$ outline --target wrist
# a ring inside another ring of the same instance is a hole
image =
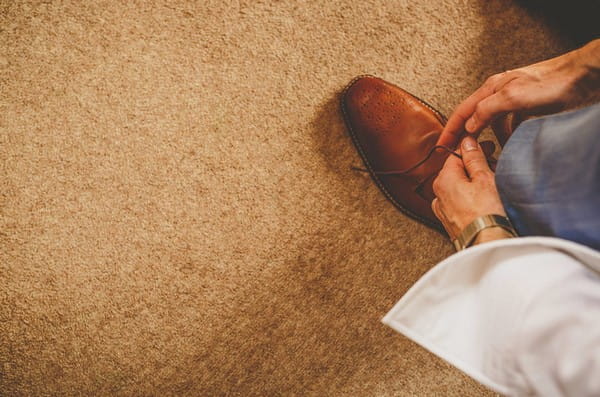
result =
[[[452,242],[458,252],[472,245],[502,238],[516,237],[517,234],[510,221],[505,215],[493,214],[489,214],[476,217],[472,222],[465,226]],[[503,229],[507,233],[505,234],[500,231],[496,231],[496,229]]]
[[[590,91],[596,91],[600,86],[600,39],[597,39],[574,51],[573,54],[575,62],[581,71],[579,81],[581,86],[586,88]]]
[[[502,227],[491,227],[485,229],[481,231],[475,239],[472,245],[475,245],[483,243],[501,239],[510,238],[515,237]]]
[[[597,39],[574,51],[579,54],[580,58],[585,65],[593,69],[600,69],[600,39]]]

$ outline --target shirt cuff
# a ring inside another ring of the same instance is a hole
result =
[[[527,316],[528,322],[534,314],[528,309],[548,291],[554,288],[577,288],[577,282],[571,282],[569,286],[562,286],[564,279],[576,280],[580,277],[586,278],[591,269],[600,270],[600,253],[578,244],[555,238],[537,237],[498,240],[476,246],[455,254],[435,266],[416,283],[381,321],[461,370],[481,383],[502,394],[520,394],[531,389],[527,374],[523,373],[518,364],[520,340],[523,331],[521,326]]]

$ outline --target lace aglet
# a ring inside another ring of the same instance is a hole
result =
[[[366,173],[370,172],[366,169],[361,167],[354,166],[351,166],[350,168],[351,170],[361,172]]]

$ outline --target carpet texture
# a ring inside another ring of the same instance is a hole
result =
[[[398,213],[366,176],[349,168],[361,164],[344,130],[338,104],[340,91],[356,74],[371,73],[396,83],[447,113],[491,74],[559,54],[574,44],[528,9],[507,1],[219,1],[0,1],[0,391],[8,396],[103,395],[357,395],[437,395],[472,396],[492,393],[415,344],[381,324],[379,320],[423,273],[454,250],[447,239]]]

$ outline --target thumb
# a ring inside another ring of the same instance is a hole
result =
[[[491,172],[484,153],[482,149],[475,139],[471,136],[467,136],[462,140],[461,147],[462,158],[467,173],[472,180],[484,174]]]

